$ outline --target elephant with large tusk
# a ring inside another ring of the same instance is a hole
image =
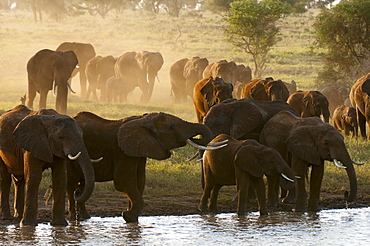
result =
[[[116,189],[124,194],[130,201],[128,209],[122,213],[123,218],[128,222],[137,222],[140,214],[144,206],[144,202],[142,197],[145,184],[145,167],[147,158],[152,158],[158,160],[163,160],[169,158],[171,154],[170,150],[184,146],[188,143],[199,148],[205,149],[223,148],[225,143],[220,143],[219,146],[206,146],[212,139],[211,132],[209,128],[203,124],[187,122],[173,115],[162,113],[151,113],[138,116],[134,116],[118,120],[107,120],[89,112],[81,112],[73,116],[83,131],[84,141],[91,158],[95,158],[104,157],[100,162],[92,164],[95,171],[95,180],[98,182],[108,181],[112,180]],[[76,211],[73,193],[81,182],[83,188],[84,181],[78,166],[71,163],[68,166],[68,199],[69,197],[68,209],[69,213],[68,218],[73,219],[76,217]],[[84,202],[78,202],[78,213],[79,219],[86,219],[90,217],[86,209]],[[194,138],[200,134],[201,138]]]
[[[83,141],[81,128],[77,124],[75,120],[68,116],[58,114],[55,110],[49,109],[45,109],[38,111],[32,111],[22,104],[3,114],[0,118],[0,161],[1,183],[1,219],[8,219],[12,218],[10,213],[9,198],[12,176],[14,181],[15,189],[14,208],[15,212],[14,217],[22,218],[21,225],[33,225],[37,225],[38,191],[42,175],[42,171],[48,168],[52,168],[52,189],[53,193],[52,214],[52,218],[51,225],[64,226],[68,224],[65,218],[65,200],[67,177],[66,166],[68,158],[76,161],[81,170],[81,174],[84,180],[85,187],[82,193],[76,193],[75,199],[80,202],[86,201],[91,195],[93,191],[95,178],[94,171],[86,148]]]
[[[295,201],[295,211],[306,211],[306,205],[308,211],[319,211],[319,201],[321,185],[324,173],[324,160],[334,162],[336,166],[345,169],[348,176],[350,188],[350,192],[347,198],[347,202],[352,202],[356,199],[357,191],[357,182],[356,173],[353,164],[362,164],[351,160],[342,136],[339,131],[329,124],[324,122],[317,117],[300,118],[288,112],[284,111],[277,114],[266,123],[260,134],[260,142],[265,145],[276,149],[285,158],[286,162],[290,164],[295,174],[303,178],[297,180],[295,187],[295,191],[296,195],[290,190],[288,195],[284,201],[290,203]],[[311,167],[310,184],[310,193],[308,200],[305,185],[305,178],[309,167]],[[278,190],[276,190],[275,198],[278,198]]]

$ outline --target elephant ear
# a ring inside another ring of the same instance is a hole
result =
[[[256,106],[252,104],[247,101],[236,101],[232,107],[233,109],[229,117],[231,122],[230,129],[230,136],[236,139],[245,138],[254,138],[250,134],[255,131],[260,126],[263,121],[263,117],[261,113]],[[248,114],[245,113],[248,112]]]
[[[137,119],[132,120],[123,124],[119,129],[117,134],[117,138],[118,144],[121,149],[126,155],[134,157],[147,157],[158,160],[162,160],[166,159],[170,157],[170,152],[164,148],[160,140],[156,137],[155,130],[156,128],[154,122],[156,120],[163,120],[159,118],[166,116],[159,114],[150,114]]]
[[[368,94],[369,97],[370,95],[370,79],[366,79],[368,80],[364,81],[361,87],[362,91],[363,92]]]
[[[305,106],[311,115],[315,115],[315,110],[313,106],[314,105],[314,101],[312,93],[309,91],[306,93],[305,93],[302,99],[302,101]]]
[[[234,162],[237,167],[255,177],[261,177],[265,174],[261,166],[259,159],[260,159],[255,152],[253,147],[249,146],[242,146],[237,152],[234,159]]]
[[[316,124],[312,126],[299,126],[294,129],[289,136],[287,140],[287,148],[290,153],[295,156],[311,164],[320,165],[322,162],[315,145],[315,140],[312,135],[310,131],[315,131]]]
[[[201,93],[204,97],[207,104],[207,106],[209,109],[212,105],[214,100],[214,89],[213,78],[211,77],[209,77],[209,79],[207,83],[205,83],[205,84],[200,91]]]
[[[51,163],[53,160],[53,155],[48,138],[47,129],[55,117],[52,115],[33,115],[25,118],[18,124],[13,133],[15,140],[20,148],[30,152],[35,157],[45,162]]]
[[[261,100],[268,100],[267,94],[266,93],[265,86],[261,80],[259,80],[251,90],[251,93],[252,99]]]

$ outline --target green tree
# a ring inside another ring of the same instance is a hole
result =
[[[370,0],[349,0],[342,1],[334,7],[330,9],[323,9],[321,13],[317,16],[313,26],[316,34],[316,42],[319,47],[327,49],[327,53],[324,58],[324,71],[319,74],[318,81],[327,79],[332,74],[336,74],[336,79],[348,79],[360,76],[368,72],[369,67],[370,35]]]
[[[230,43],[239,48],[252,55],[255,67],[254,72],[254,76],[261,77],[266,67],[268,60],[267,54],[276,43],[281,40],[279,28],[276,26],[276,22],[281,18],[290,13],[290,5],[284,2],[271,0],[258,1],[250,0],[243,0],[232,2],[230,12],[225,19],[226,25],[226,35]]]

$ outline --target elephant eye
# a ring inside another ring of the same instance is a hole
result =
[[[58,138],[59,139],[64,139],[64,136],[63,135],[59,135]]]

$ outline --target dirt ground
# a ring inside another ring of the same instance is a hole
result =
[[[193,196],[165,197],[156,197],[144,198],[145,206],[141,216],[179,215],[199,214],[198,207],[200,196],[194,195]],[[91,216],[102,217],[110,217],[121,216],[122,211],[126,209],[128,204],[127,199],[122,196],[119,192],[113,192],[109,194],[95,194],[86,204],[88,210]],[[321,192],[321,200],[320,205],[321,209],[336,209],[351,208],[366,207],[370,206],[370,191],[359,191],[357,201],[347,204],[340,192],[333,193]],[[51,204],[46,205],[41,195],[39,200],[38,221],[40,223],[46,223],[51,221]],[[219,199],[218,205],[221,213],[232,213],[236,212],[237,203],[230,197],[228,198]],[[267,209],[270,211],[292,211],[294,205],[290,204],[280,204],[276,207],[271,207]],[[5,225],[18,224],[20,219],[14,219],[12,220],[0,220],[0,225]],[[257,211],[257,203],[255,200],[251,200],[248,204],[248,211]]]

